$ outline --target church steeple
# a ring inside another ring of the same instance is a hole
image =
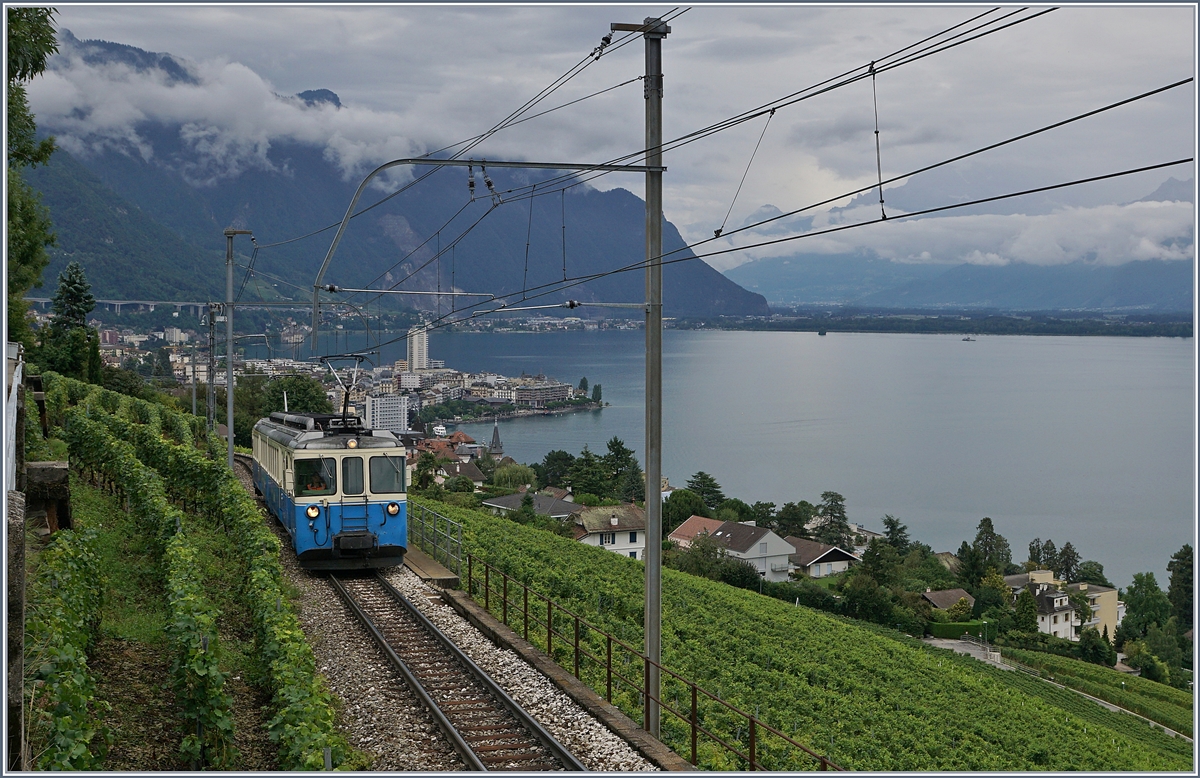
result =
[[[493,434],[489,448],[489,452],[492,457],[497,459],[503,456],[503,446],[500,437],[498,425],[498,419],[494,419],[494,425]]]

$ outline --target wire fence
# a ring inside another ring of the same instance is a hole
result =
[[[650,660],[635,647],[601,629],[523,583],[462,549],[462,525],[429,509],[410,503],[409,537],[427,553],[462,577],[463,561],[466,568],[465,587],[468,594],[494,616],[610,702],[636,719],[648,730],[647,699],[657,701],[661,712],[660,728],[662,739],[696,766],[707,752],[706,767],[715,763],[737,770],[795,770],[797,752],[809,758],[814,769],[842,771],[840,767],[755,715],[742,710],[672,670]],[[652,665],[660,670],[660,689],[656,697],[647,690],[647,679]],[[714,750],[721,755],[717,760],[711,759]]]

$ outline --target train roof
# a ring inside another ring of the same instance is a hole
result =
[[[359,417],[350,415],[309,413],[305,414],[291,414],[275,412],[257,422],[254,429],[266,437],[292,449],[347,449],[349,440],[356,440],[355,448],[402,448],[402,443],[390,430],[366,428]]]

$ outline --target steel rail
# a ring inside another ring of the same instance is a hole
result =
[[[335,590],[367,630],[376,643],[384,652],[393,666],[402,676],[405,682],[433,717],[437,725],[451,742],[454,749],[463,759],[469,770],[487,771],[487,768],[458,731],[411,671],[390,646],[386,639],[334,574],[329,579]]]
[[[377,572],[375,577],[384,590],[403,607],[406,612],[422,625],[443,647],[487,688],[490,694],[528,729],[567,770],[584,773],[589,769],[569,751],[547,730],[502,689],[472,660],[389,582]]]

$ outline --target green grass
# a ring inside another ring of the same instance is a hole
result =
[[[96,549],[106,584],[100,631],[104,637],[132,641],[165,648],[166,601],[161,582],[161,571],[152,544],[113,497],[91,486],[72,472],[70,482],[73,518],[77,526],[95,528],[98,533]]]

